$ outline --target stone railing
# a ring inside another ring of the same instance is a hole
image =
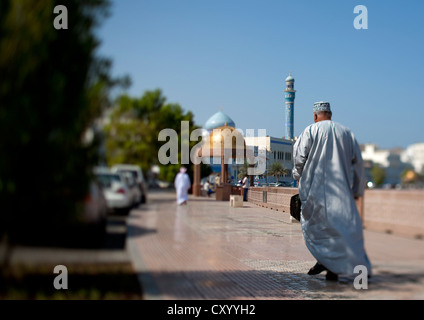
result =
[[[250,187],[248,193],[248,201],[262,207],[269,208],[275,210],[290,213],[290,199],[293,194],[299,193],[297,188],[271,187]]]
[[[389,233],[421,239],[424,238],[424,190],[393,190],[367,189],[361,201],[357,203],[358,207],[365,229],[376,231]],[[248,201],[256,205],[267,208],[290,214],[290,197],[298,192],[298,188],[266,187],[251,187],[249,190]]]
[[[420,239],[424,238],[424,190],[390,190],[373,189],[366,190],[364,198],[364,225],[366,229],[401,235],[409,236]]]

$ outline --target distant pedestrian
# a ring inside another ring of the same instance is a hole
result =
[[[337,281],[339,274],[353,276],[355,266],[361,265],[366,267],[371,276],[371,265],[364,247],[363,228],[361,219],[354,200],[363,195],[365,186],[363,162],[359,146],[352,132],[347,128],[331,120],[332,114],[329,102],[316,102],[313,111],[315,123],[307,127],[301,134],[295,143],[293,149],[293,158],[294,162],[293,177],[299,181],[299,193],[302,204],[301,215],[301,225],[306,245],[313,256],[317,259],[317,263],[307,273],[313,276],[327,270],[326,279]]]
[[[191,186],[191,182],[189,177],[187,173],[186,174],[187,170],[185,167],[181,167],[179,172],[176,176],[174,183],[175,189],[176,189],[177,201],[178,205],[180,205],[187,204],[188,198],[188,190],[189,190]]]
[[[216,175],[215,178],[215,185],[220,185],[221,184],[220,179],[220,175]]]
[[[205,181],[205,184],[204,182],[203,188],[206,193],[209,198],[212,193],[211,184],[210,185],[209,181]]]
[[[242,181],[243,197],[243,201],[247,201],[248,190],[250,185],[249,178],[250,177],[246,174],[243,179]]]

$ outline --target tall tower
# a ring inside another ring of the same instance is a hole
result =
[[[289,75],[285,80],[286,84],[286,90],[284,91],[285,95],[286,116],[285,129],[285,139],[293,140],[294,138],[294,103],[296,90],[294,90],[294,79],[291,75],[291,71]]]

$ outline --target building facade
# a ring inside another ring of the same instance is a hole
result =
[[[278,162],[287,170],[286,174],[279,177],[278,181],[290,185],[293,183],[292,173],[293,165],[293,146],[294,140],[289,140],[287,139],[268,136],[264,137],[245,137],[246,146],[252,148],[255,156],[258,156],[259,148],[265,147],[266,153],[266,168],[264,174],[254,177],[255,183],[260,185],[265,184],[271,184],[277,182],[277,177],[267,175],[269,169],[273,163]],[[265,146],[261,146],[260,143],[265,143]]]
[[[403,151],[401,155],[401,159],[403,162],[411,164],[411,165],[416,173],[420,174],[424,174],[424,143],[417,143],[409,146]]]
[[[401,178],[403,173],[405,169],[411,168],[411,164],[403,159],[404,150],[399,148],[391,149],[379,149],[376,144],[365,144],[360,146],[361,148],[361,153],[362,157],[365,162],[365,166],[366,178],[370,181],[372,181],[372,177],[371,170],[374,165],[380,166],[385,170],[386,174],[385,184],[393,186],[398,185],[402,183]]]

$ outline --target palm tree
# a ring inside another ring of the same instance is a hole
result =
[[[288,174],[288,170],[279,162],[275,162],[271,164],[269,170],[268,168],[267,175],[270,176],[275,176],[278,184],[279,181],[279,177],[282,175],[284,175]]]
[[[238,175],[237,177],[238,179],[242,179],[247,173],[248,175],[248,172],[249,164],[246,159],[243,164],[239,169],[238,171]]]

